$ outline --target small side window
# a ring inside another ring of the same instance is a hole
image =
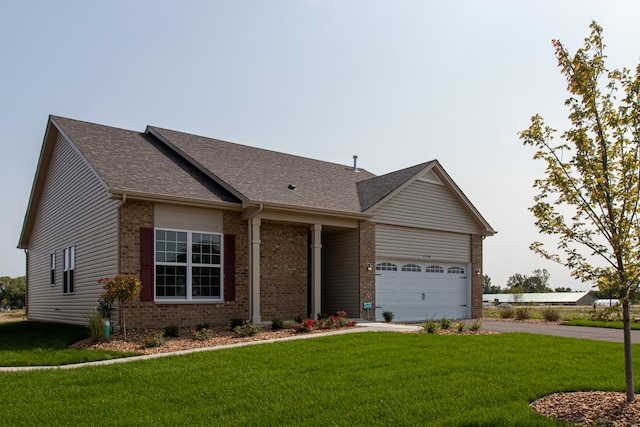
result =
[[[56,272],[56,257],[55,253],[51,253],[53,254],[50,254],[50,285],[52,286],[56,284],[55,282]]]
[[[74,277],[75,263],[75,248],[76,247],[73,246],[63,249],[63,294],[69,294],[74,293],[75,289],[75,281]]]

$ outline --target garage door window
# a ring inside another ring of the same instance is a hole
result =
[[[404,264],[401,268],[402,271],[405,272],[421,272],[421,268],[419,265],[415,264]]]
[[[397,265],[392,263],[386,262],[381,262],[383,263],[378,263],[376,266],[376,270],[379,271],[397,271]]]
[[[425,268],[425,272],[430,273],[444,273],[444,269],[442,266],[436,265],[430,265],[426,267]]]
[[[458,266],[452,266],[447,269],[447,273],[450,274],[464,274],[464,269]]]

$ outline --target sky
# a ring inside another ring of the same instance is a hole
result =
[[[104,2],[38,0],[0,3],[0,47],[2,96],[0,100],[0,180],[3,203],[0,213],[0,277],[25,275],[25,254],[17,246],[49,114],[140,131],[152,125],[347,165],[358,155],[358,166],[380,175],[436,158],[498,234],[484,240],[484,271],[495,285],[503,286],[516,273],[531,275],[534,269],[548,269],[551,286],[587,290],[592,286],[574,281],[563,266],[544,260],[528,249],[531,242],[540,239],[528,208],[533,204],[533,179],[542,176],[544,165],[532,161],[533,148],[523,146],[517,134],[529,126],[530,117],[539,112],[552,127],[566,129],[565,82],[557,67],[551,40],[558,39],[572,52],[581,47],[592,19],[603,25],[609,68],[635,67],[640,61],[640,1],[419,1],[339,0],[155,1],[117,0]]]

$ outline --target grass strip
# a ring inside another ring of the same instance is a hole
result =
[[[9,372],[2,375],[0,417],[6,425],[109,425],[324,426],[328,425],[530,426],[555,426],[564,425],[538,415],[527,406],[531,401],[553,392],[585,390],[624,390],[623,344],[526,334],[481,335],[471,336],[367,332],[228,349],[107,366],[87,367],[66,371]],[[640,374],[640,362],[635,362],[635,372]]]
[[[27,321],[0,323],[0,366],[41,366],[61,365],[125,357],[136,354],[110,351],[73,349],[67,347],[77,341],[87,337],[87,328],[81,326]]]
[[[583,320],[572,320],[568,321],[561,322],[562,325],[575,326],[593,327],[606,328],[619,329],[623,329],[623,322],[619,321],[605,321]],[[640,330],[640,323],[634,323],[632,322],[630,326],[632,330]]]

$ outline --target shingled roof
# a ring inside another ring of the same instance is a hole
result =
[[[229,192],[206,176],[187,161],[169,149],[155,138],[143,133],[59,117],[50,117],[57,128],[74,144],[100,177],[112,191],[133,192],[159,196],[176,197],[205,201],[226,202],[239,203],[238,199]]]
[[[434,166],[441,168],[435,160],[379,176],[362,169],[356,171],[350,166],[322,161],[151,126],[144,133],[54,116],[50,116],[49,130],[61,133],[72,142],[112,193],[123,193],[180,199],[195,202],[250,205],[263,204],[278,208],[319,210],[360,216]],[[442,169],[441,173],[481,222],[486,222]],[[47,171],[39,171],[33,187],[37,197],[38,187]],[[46,135],[42,153],[53,148]]]
[[[216,179],[244,201],[252,203],[263,203],[357,213],[362,212],[356,183],[376,176],[362,169],[354,172],[353,167],[218,140],[150,126],[146,132],[154,135]]]

